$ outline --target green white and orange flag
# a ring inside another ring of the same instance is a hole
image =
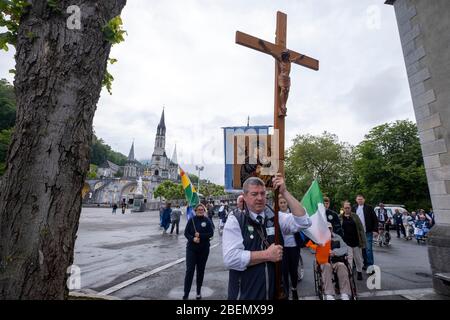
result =
[[[326,218],[326,209],[323,202],[323,196],[318,183],[315,179],[302,199],[301,203],[311,220],[312,224],[308,229],[302,231],[304,234],[317,244],[323,245],[331,239],[331,235],[328,226],[328,222]]]
[[[187,174],[179,167],[182,186],[182,187],[184,191],[187,203],[188,203],[188,207],[192,208],[196,206],[200,201],[199,202],[199,197],[194,186],[191,182]],[[188,213],[188,217],[189,219],[189,215]]]

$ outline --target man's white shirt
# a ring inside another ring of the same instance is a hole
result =
[[[245,271],[250,262],[251,256],[251,251],[245,250],[243,242],[242,232],[239,223],[234,215],[230,215],[228,218],[223,231],[222,244],[224,264],[227,268],[239,271]],[[293,234],[311,226],[311,221],[307,215],[300,217],[298,217],[290,213],[279,212],[279,223],[282,234]],[[257,221],[256,217],[259,215],[250,211],[250,216],[252,220]],[[265,212],[258,214],[264,218],[265,220]]]
[[[387,216],[387,211],[379,209],[378,218],[379,221],[381,222],[385,222],[385,218],[384,214],[385,212]]]
[[[358,205],[357,212],[356,212],[361,221],[363,226],[363,230],[365,231],[366,230],[365,219],[364,212],[363,210],[364,206],[362,205]]]

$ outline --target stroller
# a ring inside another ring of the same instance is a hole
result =
[[[420,220],[416,222],[414,229],[414,233],[417,243],[420,244],[421,242],[425,243],[427,238],[427,235],[430,229],[427,221],[423,220]]]

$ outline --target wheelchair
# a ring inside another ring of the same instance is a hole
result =
[[[389,231],[389,224],[379,223],[378,230],[379,230],[378,235],[379,236],[375,239],[374,240],[374,244],[378,244],[381,248],[384,244],[387,248],[390,244],[391,237]]]
[[[419,226],[414,228],[414,235],[418,244],[422,243],[420,242],[426,243],[426,241],[428,237],[429,228],[426,226]]]
[[[318,263],[316,259],[314,259],[313,266],[314,274],[315,292],[318,296],[320,300],[324,300],[325,298],[324,288],[321,267]],[[350,300],[358,300],[356,284],[353,271],[349,264],[347,255],[345,255],[344,263],[347,269],[348,273],[351,292]],[[335,285],[335,289],[336,295],[340,294],[338,277],[336,271],[333,270],[333,282]]]

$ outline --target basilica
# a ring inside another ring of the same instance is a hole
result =
[[[160,183],[166,180],[170,180],[174,182],[179,182],[176,145],[171,158],[168,157],[165,149],[166,137],[166,132],[164,108],[157,128],[153,153],[150,161],[146,163],[139,162],[135,157],[134,146],[134,142],[132,143],[126,164],[122,167],[108,161],[97,169],[97,173],[98,179],[87,180],[83,189],[83,202],[94,204],[107,204],[123,202],[132,203],[137,190],[137,181],[141,176],[142,180],[142,189],[145,202],[154,200],[154,192]],[[117,176],[122,172],[121,178]]]
[[[140,176],[144,178],[151,179],[159,182],[167,179],[175,181],[178,180],[178,166],[177,162],[176,145],[171,160],[167,155],[165,150],[166,132],[165,119],[164,110],[163,110],[160,121],[158,125],[155,139],[154,148],[150,163],[146,164],[142,164],[135,159],[134,152],[134,142],[132,145],[129,153],[127,162],[124,167],[123,172],[123,178],[137,178]]]

